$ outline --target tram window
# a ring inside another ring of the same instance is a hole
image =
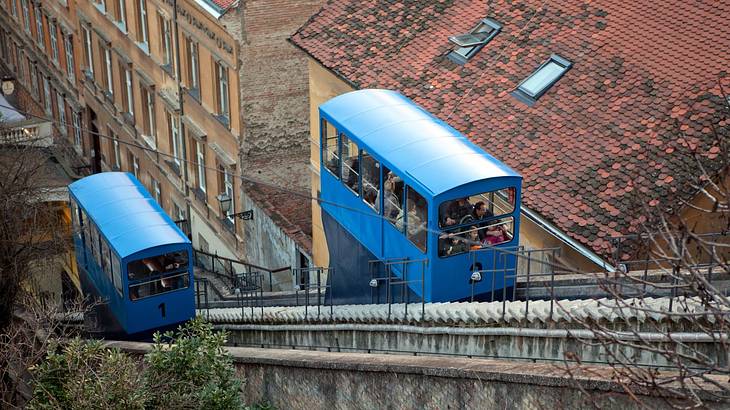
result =
[[[459,199],[443,202],[439,207],[439,226],[442,227],[454,225],[464,225],[476,221],[512,213],[515,208],[515,188],[510,187],[494,191],[486,192]]]
[[[75,235],[79,233],[80,226],[78,212],[78,207],[75,201],[76,200],[71,199],[70,202],[70,209],[72,224],[72,233]]]
[[[90,243],[92,254],[97,266],[101,267],[100,259],[98,231],[93,223],[90,223],[89,225]]]
[[[363,195],[363,200],[373,208],[377,209],[379,205],[377,201],[379,197],[380,187],[380,165],[373,157],[364,150],[363,149],[361,154],[362,162],[361,167],[362,171]]]
[[[109,249],[105,239],[100,236],[100,247],[101,255],[100,253],[101,264],[101,268],[111,282],[113,281],[109,261]]]
[[[182,288],[187,288],[189,285],[189,279],[188,266],[189,260],[187,251],[177,251],[161,255],[142,259],[130,262],[127,267],[128,272],[130,299],[135,300],[154,295]]]
[[[407,199],[406,197],[407,213],[401,212],[397,218],[396,226],[399,230],[403,229],[405,223],[407,236],[410,241],[420,249],[425,252],[427,243],[427,201],[417,192],[408,185],[406,191]]]
[[[111,266],[111,271],[114,285],[117,291],[121,296],[122,292],[122,279],[120,269],[120,263],[119,259],[113,251],[110,256],[112,257],[110,262]]]
[[[325,167],[337,177],[339,178],[340,174],[339,170],[340,168],[340,159],[338,145],[338,134],[336,128],[325,120],[322,120],[322,143],[321,141],[323,155],[325,163]]]
[[[446,257],[505,243],[511,241],[514,236],[514,221],[513,217],[509,217],[490,221],[483,226],[473,225],[445,230],[439,237],[439,257]]]
[[[391,224],[395,225],[399,214],[401,213],[402,207],[402,202],[404,186],[402,179],[389,170],[387,167],[383,167],[384,182],[383,183],[383,215]],[[376,206],[379,206],[380,202],[379,196],[376,200]]]
[[[341,136],[342,142],[342,157],[343,161],[342,170],[342,179],[346,186],[357,195],[359,195],[360,175],[360,170],[359,149],[356,143],[349,139],[346,135],[342,134]]]

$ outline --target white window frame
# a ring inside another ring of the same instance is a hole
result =
[[[150,175],[150,177],[152,184],[153,197],[160,206],[162,205],[161,200],[161,190],[160,183],[154,178]]]
[[[197,173],[198,181],[198,187],[203,193],[207,193],[206,178],[205,157],[204,146],[201,141],[195,140],[196,146]]]
[[[132,156],[133,162],[133,174],[139,181],[139,173],[140,169],[139,160],[137,156],[133,154]]]
[[[74,145],[80,149],[82,144],[81,135],[81,113],[73,111],[72,114],[72,119],[74,134]]]
[[[146,47],[149,53],[148,20],[146,0],[137,0],[138,8],[140,19],[138,23],[140,26],[141,35],[142,37],[139,42]]]
[[[41,50],[45,50],[45,44],[43,27],[42,18],[43,16],[41,10],[40,5],[35,5],[35,14],[36,26],[38,45]]]
[[[230,118],[229,93],[229,86],[228,69],[221,62],[217,62],[217,77],[218,107],[218,114],[226,118]]]
[[[131,69],[127,64],[124,69],[126,96],[126,109],[129,114],[134,118],[134,113],[133,90],[133,85]]]
[[[230,210],[226,214],[226,216],[230,222],[235,223],[235,218],[231,215],[235,213],[235,200],[233,180],[233,176],[226,167],[223,167],[223,171],[224,189],[226,194],[231,201],[230,206]]]
[[[188,38],[189,49],[190,57],[190,68],[189,66],[191,84],[189,84],[190,88],[193,89],[200,90],[199,77],[199,51],[198,44],[192,38]]]
[[[59,129],[63,135],[67,135],[67,126],[68,126],[66,117],[65,106],[65,102],[64,98],[61,93],[57,91],[56,96],[59,119]]]
[[[112,60],[111,51],[108,47],[104,47],[105,70],[106,72],[106,84],[107,92],[111,95],[113,95],[113,88],[112,65]]]
[[[118,12],[117,21],[118,25],[122,28],[125,33],[127,32],[127,28],[126,5],[126,0],[117,0],[117,4],[119,13]]]
[[[168,65],[172,68],[173,67],[172,48],[172,35],[171,22],[167,19],[160,15],[162,22],[162,33],[163,59],[163,65]]]
[[[23,13],[24,27],[25,31],[29,34],[31,33],[30,22],[30,18],[28,0],[21,0],[21,6]]]
[[[73,83],[75,80],[73,50],[73,39],[71,35],[64,37],[65,46],[66,64],[67,75],[69,80]]]
[[[84,37],[85,49],[87,68],[93,78],[94,71],[93,56],[93,51],[92,47],[93,45],[91,37],[91,31],[88,27],[84,26],[82,28],[84,32]]]
[[[44,102],[44,108],[47,115],[52,115],[51,98],[50,83],[50,79],[49,81],[48,77],[43,76],[43,80]]]
[[[177,117],[168,112],[169,121],[172,144],[173,161],[178,167],[181,166],[182,144],[181,135],[178,122]]]
[[[49,35],[50,40],[51,44],[51,49],[52,55],[51,55],[53,62],[57,64],[59,60],[59,56],[57,38],[57,24],[50,19],[48,19]]]
[[[115,161],[114,165],[117,169],[121,169],[121,154],[119,144],[118,137],[115,137],[112,142],[113,146],[114,161]]]

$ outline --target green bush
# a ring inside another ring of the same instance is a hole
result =
[[[236,375],[231,355],[225,351],[226,333],[213,331],[213,326],[201,319],[194,319],[174,332],[154,335],[154,344],[151,351],[146,354],[142,363],[117,350],[105,347],[102,342],[76,339],[62,345],[52,344],[43,362],[32,370],[34,381],[33,397],[29,404],[31,409],[243,409],[240,393],[241,382]]]
[[[175,333],[155,334],[153,349],[146,356],[145,388],[148,394],[148,404],[154,408],[237,409],[242,407],[240,395],[240,381],[236,376],[232,358],[224,348],[226,337],[225,332],[214,332],[212,325],[201,319],[196,319],[189,322]]]
[[[27,407],[32,409],[143,409],[145,400],[141,374],[137,365],[132,358],[117,350],[106,348],[100,341],[88,341],[73,339],[61,348],[55,343],[51,344],[45,360],[33,370],[34,376],[34,385],[33,397]]]

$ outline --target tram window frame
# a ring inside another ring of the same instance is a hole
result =
[[[428,234],[428,200],[416,190],[407,184],[404,184],[405,190],[405,207],[402,209],[397,221],[396,226],[401,225],[400,230],[405,233],[407,238],[420,250],[425,253],[427,252]],[[415,217],[419,219],[416,223],[410,219]]]
[[[101,268],[108,278],[111,283],[113,283],[113,279],[111,270],[110,265],[110,249],[107,243],[105,238],[100,234],[99,238],[100,244],[100,248]]]
[[[466,254],[474,250],[479,250],[486,249],[490,247],[501,246],[509,243],[515,239],[515,217],[511,215],[500,217],[489,220],[487,225],[478,227],[474,224],[463,226],[455,226],[447,230],[443,230],[439,235],[437,243],[439,258],[448,258],[454,256]],[[492,243],[487,240],[485,244],[485,240],[479,239],[479,230],[488,230],[493,227],[504,227],[505,225],[511,228],[502,232],[508,236],[501,241]],[[449,243],[445,241],[455,237],[460,237],[465,244],[456,251],[451,249],[459,243],[454,242]],[[477,238],[465,238],[470,232],[477,232]],[[478,241],[478,245],[469,242]]]
[[[187,250],[176,250],[159,255],[155,255],[131,261],[127,263],[127,275],[129,294],[130,301],[135,301],[170,292],[189,288],[190,284],[189,272],[190,260],[190,256]],[[151,268],[165,268],[170,263],[175,266],[176,262],[165,261],[163,258],[170,257],[171,259],[175,255],[181,256],[184,255],[184,263],[177,263],[177,266],[169,270],[154,270]],[[149,270],[145,276],[136,277],[138,272],[136,264]],[[140,289],[146,289],[148,293],[140,295]],[[165,286],[166,281],[169,283],[173,283],[179,286]],[[130,277],[131,272],[135,277]],[[153,265],[158,263],[158,267]],[[169,281],[178,279],[174,282]]]
[[[99,243],[98,231],[94,223],[90,223],[89,228],[90,240],[92,255],[97,267],[101,268],[100,254]]]
[[[380,195],[380,189],[381,177],[380,173],[382,168],[379,161],[365,150],[361,148],[360,153],[360,177],[362,189],[362,198],[364,202],[374,210],[380,209],[378,202]],[[373,167],[369,170],[366,169],[366,158],[372,159]],[[366,178],[366,174],[375,178],[371,181],[369,178]],[[372,201],[368,200],[372,197]]]
[[[340,133],[340,145],[341,149],[340,154],[342,174],[341,182],[353,193],[358,197],[360,196],[361,176],[361,162],[360,149],[356,142],[351,139],[344,133]],[[354,181],[354,186],[351,186],[351,172],[355,172],[356,178]],[[355,159],[352,164],[356,163],[357,171],[352,166],[347,164],[351,159]],[[356,155],[349,155],[354,148]],[[345,171],[347,168],[347,175],[345,175]]]
[[[320,143],[322,152],[321,156],[321,160],[323,163],[325,168],[339,180],[341,172],[341,160],[340,137],[341,133],[339,131],[333,124],[329,123],[326,119],[321,119],[321,134]],[[335,151],[331,153],[333,157],[332,161],[330,160],[328,147],[330,147],[329,141],[333,139],[335,142]],[[329,135],[330,128],[334,133],[334,138]]]
[[[390,208],[385,206],[385,201],[389,199],[383,194],[381,199],[380,196],[376,201],[379,207],[382,206],[382,213],[378,207],[378,213],[384,217],[388,222],[401,232],[404,232],[396,226],[397,217],[403,208],[405,197],[405,184],[402,178],[389,169],[386,165],[381,165],[382,173],[381,177],[382,183],[382,187],[380,193],[386,192],[386,183],[393,183],[393,194],[398,200],[398,202],[391,201],[391,204],[395,206],[397,210],[397,213],[390,209],[390,215],[386,215],[385,211]],[[400,190],[398,190],[397,186],[400,186]],[[400,191],[400,197],[398,194]]]
[[[443,201],[438,208],[438,222],[439,228],[451,228],[457,226],[461,226],[476,222],[502,217],[514,213],[516,206],[516,187],[504,187],[496,190],[482,192],[464,197]],[[469,204],[464,208],[468,209],[465,214],[454,216],[451,210],[452,205],[459,206],[457,202],[465,198]],[[475,218],[474,207],[481,201],[488,205],[488,213],[478,219]],[[495,209],[498,204],[503,208],[500,213],[495,213]],[[447,224],[447,219],[455,220],[453,224]],[[505,203],[509,207],[504,207]]]
[[[110,256],[111,272],[113,280],[114,286],[121,297],[123,294],[123,282],[121,274],[121,264],[119,258],[114,251],[110,251]]]

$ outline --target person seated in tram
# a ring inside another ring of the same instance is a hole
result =
[[[359,176],[358,172],[359,168],[359,162],[358,157],[352,157],[348,162],[350,163],[346,165],[345,170],[347,174],[345,180],[348,187],[354,191],[358,191],[358,186]]]
[[[423,229],[422,222],[417,209],[415,201],[409,199],[407,200],[408,212],[408,236],[412,236],[419,232],[419,231]],[[399,230],[403,231],[404,213],[402,209],[397,216],[396,221],[396,226]]]
[[[439,213],[441,220],[441,226],[449,225],[451,220],[454,223],[462,224],[467,222],[473,211],[473,206],[469,203],[468,198],[460,198],[441,205],[440,208]]]
[[[478,201],[474,206],[473,211],[471,215],[474,221],[477,228],[479,228],[478,235],[480,241],[483,241],[486,235],[487,230],[485,228],[489,226],[490,223],[483,220],[493,216],[493,214],[488,208],[487,204],[483,201]]]
[[[485,229],[485,235],[482,241],[485,245],[494,245],[505,242],[509,240],[509,235],[503,223],[493,223]]]
[[[467,234],[467,239],[470,250],[477,250],[482,248],[481,239],[480,241],[479,235],[480,231],[477,226],[473,225],[469,227]]]
[[[384,211],[383,215],[390,221],[395,221],[401,210],[400,201],[395,192],[395,185],[397,181],[397,177],[390,171],[386,180],[383,184],[384,198]],[[380,194],[376,199],[376,211],[379,212]]]

